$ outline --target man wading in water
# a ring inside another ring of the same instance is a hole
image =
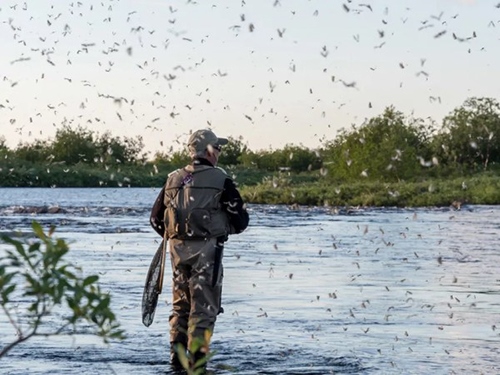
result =
[[[167,236],[173,274],[172,300],[173,308],[170,318],[170,357],[172,365],[176,368],[180,367],[178,352],[180,345],[191,350],[194,340],[205,340],[211,336],[217,316],[221,312],[222,268],[223,246],[229,234],[239,234],[248,227],[249,217],[239,192],[231,178],[221,169],[216,167],[222,146],[228,143],[227,139],[217,137],[211,130],[203,129],[195,132],[189,137],[188,148],[193,163],[169,174],[166,183],[157,198],[152,209],[150,221],[153,228],[161,236]],[[206,342],[202,349],[189,355],[195,363],[206,355],[210,343]]]

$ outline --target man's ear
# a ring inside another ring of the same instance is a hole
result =
[[[206,152],[206,156],[214,156],[215,154],[215,149],[207,148],[205,152]]]
[[[208,145],[206,149],[206,151],[209,155],[213,155],[215,153],[215,149],[212,145]]]

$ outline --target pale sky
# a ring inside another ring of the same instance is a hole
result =
[[[110,130],[114,136],[143,136],[148,151],[164,151],[185,142],[190,131],[210,127],[220,136],[243,137],[252,150],[284,147],[287,143],[317,148],[325,140],[333,140],[339,130],[381,114],[385,107],[393,105],[408,116],[430,117],[438,122],[471,95],[500,99],[500,0],[344,0],[224,0],[216,1],[136,0],[27,1],[1,0],[0,8],[0,126],[10,148],[18,143],[51,138],[62,124],[79,125],[100,133]],[[123,98],[120,103],[112,98]]]

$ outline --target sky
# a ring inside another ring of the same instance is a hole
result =
[[[407,116],[434,120],[439,128],[443,118],[472,96],[500,99],[500,0],[222,0],[218,1],[134,0],[28,1],[1,0],[0,8],[0,137],[4,137],[9,147],[39,139],[51,139],[64,125],[89,129],[97,134],[108,132],[117,137],[143,137],[147,152],[178,150],[183,146],[191,132],[201,128],[211,128],[218,136],[242,138],[252,150],[281,148],[289,143],[314,149],[335,138],[340,128],[348,129],[382,113],[385,108],[392,105]]]

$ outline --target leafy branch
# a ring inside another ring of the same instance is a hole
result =
[[[210,340],[212,335],[210,331],[208,329],[204,333],[204,337],[195,337],[189,346],[189,349],[187,353],[185,346],[181,344],[177,344],[174,348],[177,354],[180,363],[183,369],[186,371],[187,375],[201,375],[205,373],[208,360],[213,357],[214,353],[209,350]],[[196,354],[202,354],[199,356]]]
[[[106,293],[102,292],[98,283],[99,277],[95,274],[83,278],[81,269],[63,259],[70,249],[65,241],[52,237],[55,227],[51,227],[46,234],[38,222],[32,221],[33,238],[20,237],[16,238],[4,234],[0,236],[0,244],[11,245],[0,256],[0,305],[8,320],[16,332],[17,339],[0,349],[0,359],[14,347],[35,336],[72,335],[91,332],[103,338],[106,343],[113,339],[124,339],[124,333],[110,307],[111,297]],[[48,320],[54,320],[58,307],[62,307],[64,314],[57,329],[45,330],[44,323]],[[79,329],[85,323],[85,331]]]

